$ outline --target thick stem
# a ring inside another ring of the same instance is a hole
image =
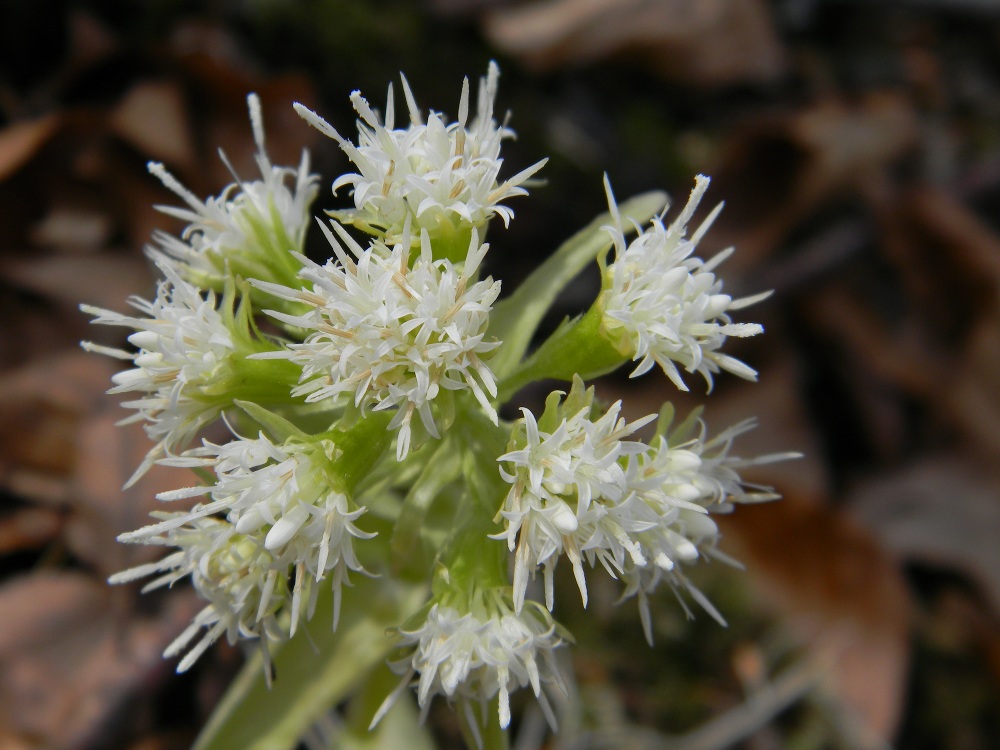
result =
[[[498,387],[498,402],[505,403],[527,384],[544,379],[572,380],[574,375],[589,379],[611,372],[627,361],[628,357],[613,346],[602,330],[603,314],[595,304],[586,314],[574,321],[565,323],[528,358],[507,377],[502,380]]]

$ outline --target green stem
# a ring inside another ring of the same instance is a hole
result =
[[[279,648],[274,655],[276,678],[271,687],[266,686],[259,654],[251,657],[238,677],[230,686],[196,741],[194,750],[291,750],[305,731],[325,712],[361,688],[370,672],[382,663],[395,643],[387,634],[387,629],[405,620],[426,598],[426,589],[357,576],[353,586],[343,589],[343,611],[337,632],[331,631],[332,596],[328,587],[322,587],[309,634],[302,631]]]
[[[506,377],[515,369],[527,350],[540,322],[561,291],[590,263],[611,244],[610,236],[602,229],[612,221],[610,214],[603,213],[565,242],[534,271],[509,297],[494,305],[487,334],[504,342],[491,360],[491,369],[500,378]],[[632,198],[619,206],[623,227],[629,228],[643,224],[662,209],[667,199],[663,192],[650,192]]]
[[[627,361],[628,357],[615,348],[602,331],[603,314],[595,304],[586,314],[574,321],[564,323],[541,345],[537,351],[499,383],[498,390],[498,402],[505,403],[527,384],[544,379],[572,380],[574,375],[589,379],[611,372]]]
[[[458,477],[461,471],[462,454],[447,434],[429,458],[423,470],[405,497],[393,530],[390,548],[391,552],[390,563],[393,574],[404,580],[420,581],[426,579],[430,569],[430,562],[424,532],[427,513],[444,488]]]

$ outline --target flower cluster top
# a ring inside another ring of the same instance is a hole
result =
[[[738,471],[749,464],[789,457],[785,454],[743,460],[731,454],[732,441],[752,420],[711,437],[696,414],[676,425],[669,402],[658,415],[627,421],[620,402],[604,405],[587,379],[628,365],[634,378],[658,367],[677,388],[688,390],[683,375],[757,377],[751,367],[721,351],[728,337],[758,335],[761,325],[734,321],[730,315],[767,295],[732,299],[714,272],[728,250],[706,261],[694,254],[721,206],[687,232],[710,181],[699,175],[687,203],[668,223],[665,196],[652,192],[618,206],[606,177],[608,212],[600,223],[552,253],[520,287],[500,300],[501,282],[483,275],[487,227],[496,216],[506,226],[514,216],[508,201],[524,195],[544,160],[506,177],[500,146],[514,132],[495,113],[499,71],[491,62],[472,117],[469,81],[463,83],[456,120],[420,110],[405,78],[401,83],[409,122],[398,128],[392,87],[381,115],[357,91],[350,97],[359,118],[357,141],[346,139],[316,113],[295,104],[303,119],[336,141],[355,169],[333,180],[333,193],[348,190],[354,203],[317,222],[328,247],[326,259],[306,257],[305,240],[319,181],[305,153],[298,167],[274,166],[266,153],[261,105],[254,94],[248,100],[260,178],[236,181],[217,195],[200,200],[158,163],[149,168],[185,205],[160,209],[188,225],[177,236],[158,231],[148,252],[162,275],[154,300],[132,298],[133,315],[83,306],[96,323],[131,329],[125,348],[85,341],[84,348],[128,361],[109,392],[129,394],[127,422],[142,422],[153,444],[132,481],[154,464],[197,471],[202,483],[158,495],[175,507],[119,540],[167,547],[166,557],[113,575],[113,584],[154,576],[147,589],[189,580],[206,604],[167,650],[185,671],[218,638],[258,640],[265,659],[330,600],[334,628],[351,605],[344,588],[369,575],[373,590],[409,586],[423,603],[392,624],[390,665],[404,677],[372,719],[376,723],[413,680],[424,712],[436,694],[456,703],[471,735],[482,741],[477,706],[492,706],[501,728],[511,721],[509,693],[529,686],[554,726],[558,711],[550,699],[565,689],[553,652],[572,639],[554,619],[556,565],[565,558],[586,606],[588,577],[603,569],[622,584],[622,599],[637,597],[647,638],[653,642],[648,600],[662,583],[722,618],[684,575],[687,565],[719,554],[713,514],[776,495],[745,484]],[[547,307],[581,268],[597,261],[603,284],[592,306],[541,342],[533,340]],[[554,378],[568,385],[550,394],[540,414],[512,402],[523,385]]]

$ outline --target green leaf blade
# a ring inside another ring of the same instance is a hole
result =
[[[290,750],[321,715],[360,687],[371,671],[380,665],[394,644],[386,629],[400,623],[423,602],[427,592],[424,586],[389,585],[387,580],[356,577],[353,587],[344,590],[342,612],[338,631],[332,632],[332,595],[329,590],[322,592],[309,628],[312,641],[301,632],[278,650],[273,659],[277,676],[270,690],[265,684],[260,653],[250,658],[219,704],[194,746],[194,750]]]

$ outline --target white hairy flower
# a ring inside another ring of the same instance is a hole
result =
[[[264,549],[278,564],[295,567],[295,585],[291,610],[291,635],[296,631],[303,597],[309,601],[305,616],[310,617],[315,603],[316,590],[309,580],[319,582],[329,575],[334,593],[334,626],[338,620],[342,584],[347,581],[348,571],[365,572],[353,549],[353,538],[368,539],[375,535],[359,530],[354,522],[365,512],[365,507],[354,507],[345,494],[336,490],[325,468],[335,447],[327,441],[316,443],[290,441],[278,446],[261,433],[257,439],[239,438],[220,446],[204,440],[203,446],[159,461],[163,465],[212,470],[216,476],[216,483],[160,493],[157,499],[169,501],[209,495],[211,501],[197,504],[188,513],[176,513],[166,520],[120,536],[121,541],[146,543],[162,534],[209,516],[224,515],[236,534],[261,536]]]
[[[637,596],[645,635],[652,644],[652,628],[647,597],[664,579],[677,594],[686,591],[716,620],[724,624],[723,618],[707,599],[686,577],[681,568],[705,557],[734,562],[715,548],[719,537],[717,525],[709,514],[731,512],[734,503],[761,502],[778,498],[771,488],[749,484],[740,477],[738,470],[746,467],[800,457],[798,453],[777,453],[746,459],[730,455],[733,439],[756,426],[754,420],[747,420],[725,430],[714,438],[707,439],[705,426],[695,413],[669,437],[663,434],[649,451],[636,457],[629,467],[629,487],[651,523],[631,535],[641,552],[640,556],[620,557],[615,566],[616,573],[627,584],[622,599]],[[686,610],[683,598],[677,596]]]
[[[551,725],[555,726],[555,717],[545,692],[545,687],[554,686],[565,694],[565,688],[552,652],[566,642],[548,612],[539,607],[530,607],[517,614],[510,610],[509,603],[464,613],[454,608],[434,603],[418,626],[400,629],[400,648],[412,653],[390,665],[397,673],[405,675],[399,687],[386,700],[372,721],[374,726],[415,676],[419,675],[417,686],[417,700],[425,716],[435,695],[461,701],[473,728],[472,704],[486,705],[499,693],[498,719],[501,727],[506,729],[510,722],[509,693],[529,685]]]
[[[393,91],[390,84],[384,120],[380,119],[357,90],[350,97],[359,116],[357,145],[342,137],[332,126],[315,113],[296,103],[296,109],[310,124],[337,141],[359,171],[339,177],[333,184],[334,193],[342,186],[351,186],[356,210],[340,215],[345,221],[385,235],[390,241],[400,234],[409,215],[417,227],[429,230],[434,237],[442,227],[463,223],[481,228],[496,214],[507,224],[514,213],[501,202],[515,196],[528,194],[522,184],[545,164],[544,159],[500,183],[499,176],[501,141],[514,136],[511,130],[493,118],[499,73],[497,65],[491,61],[486,78],[480,81],[477,118],[469,124],[469,82],[464,80],[457,121],[450,123],[439,112],[429,112],[425,120],[404,76],[401,83],[409,114],[409,125],[396,129]]]
[[[144,541],[148,543],[177,548],[158,562],[141,565],[114,575],[108,581],[113,584],[125,583],[149,576],[157,576],[143,588],[144,592],[172,584],[189,576],[196,592],[209,603],[195,616],[193,622],[165,649],[164,658],[176,656],[193,642],[201,630],[205,631],[179,663],[176,671],[185,672],[224,632],[232,645],[240,638],[259,638],[264,657],[268,659],[269,645],[286,639],[287,635],[278,620],[279,614],[290,605],[291,593],[287,584],[287,566],[279,564],[257,537],[239,534],[231,523],[213,516],[191,518],[188,514],[156,513],[165,524],[179,518],[180,524]]]
[[[657,565],[629,565],[618,575],[626,587],[619,600],[620,602],[635,596],[638,602],[640,617],[645,637],[650,646],[654,644],[652,618],[648,598],[657,591],[661,583],[665,582],[674,593],[688,619],[694,619],[694,614],[685,599],[685,594],[689,596],[718,623],[724,627],[727,623],[723,616],[701,590],[691,582],[679,566],[669,570]],[[705,556],[719,559],[739,568],[738,563],[714,548],[717,537],[717,530],[704,545],[700,552]],[[714,530],[714,524],[708,516],[693,514],[701,522],[708,522]]]
[[[228,373],[227,360],[235,348],[233,337],[224,317],[216,307],[216,296],[211,292],[204,292],[182,278],[174,264],[160,255],[155,261],[166,278],[159,282],[156,298],[150,302],[134,295],[128,302],[144,316],[131,316],[87,305],[81,305],[81,310],[95,316],[93,323],[128,327],[136,330],[127,340],[139,349],[137,354],[82,341],[84,349],[131,361],[135,367],[113,375],[114,386],[108,393],[136,393],[139,397],[122,405],[136,412],[122,423],[143,422],[148,435],[157,443],[144,460],[129,483],[135,482],[165,452],[190,441],[198,431],[221,413],[218,400],[203,395],[204,388]]]
[[[539,566],[543,567],[547,607],[553,608],[553,575],[559,556],[565,554],[571,563],[585,605],[588,598],[582,563],[584,559],[616,560],[625,550],[632,554],[638,553],[627,534],[645,526],[634,526],[628,516],[615,510],[629,497],[627,468],[630,457],[648,449],[642,442],[623,440],[653,419],[655,414],[630,423],[619,417],[621,402],[613,404],[604,415],[595,420],[590,419],[592,394],[581,407],[565,418],[550,432],[542,430],[529,410],[522,408],[524,437],[515,441],[522,446],[499,457],[501,477],[511,485],[498,516],[506,520],[506,529],[495,538],[507,540],[509,549],[516,550],[513,586],[515,604],[519,611],[523,604],[528,578]],[[583,388],[574,383],[574,392]]]
[[[561,556],[567,556],[586,607],[587,592],[583,563],[603,566],[609,574],[627,582],[626,596],[639,593],[644,622],[649,619],[644,594],[665,575],[675,584],[690,588],[677,567],[696,560],[704,553],[721,557],[714,549],[718,529],[708,513],[730,511],[733,503],[777,498],[769,488],[746,485],[737,470],[749,465],[791,458],[798,454],[777,454],[744,460],[728,454],[734,438],[754,425],[751,421],[741,423],[708,441],[697,414],[677,428],[674,440],[661,436],[653,447],[627,437],[656,417],[651,415],[631,423],[619,418],[620,401],[597,419],[592,418],[594,393],[577,378],[567,398],[559,405],[559,392],[552,394],[539,421],[526,409],[512,436],[511,450],[499,457],[501,476],[511,487],[496,518],[505,520],[505,529],[494,538],[505,539],[514,556],[513,596],[516,608],[523,606],[528,577],[543,568],[546,607],[553,609],[553,572]]]
[[[290,344],[285,351],[254,355],[262,358],[287,359],[302,367],[301,383],[292,392],[312,402],[349,395],[356,406],[398,410],[388,428],[398,430],[397,456],[401,461],[409,452],[412,416],[417,412],[428,435],[440,436],[430,406],[442,391],[470,390],[495,423],[498,417],[488,398],[497,396],[495,378],[482,358],[500,344],[484,340],[491,307],[500,291],[500,283],[490,279],[474,281],[489,244],[480,244],[474,229],[464,264],[457,265],[446,259],[433,260],[428,232],[422,231],[420,256],[411,264],[408,231],[391,249],[379,241],[364,250],[335,222],[333,227],[358,259],[350,258],[330,231],[323,228],[337,256],[322,267],[303,258],[302,279],[311,283],[311,291],[255,281],[255,286],[281,298],[303,303],[312,309],[300,316],[267,310],[268,315],[308,332],[303,342]]]
[[[732,253],[731,247],[706,262],[692,255],[698,244],[722,209],[720,203],[689,238],[685,236],[687,225],[709,184],[709,179],[699,174],[686,206],[669,226],[664,226],[662,216],[653,219],[652,225],[630,243],[626,243],[620,216],[607,176],[604,183],[614,223],[605,227],[614,242],[614,262],[605,269],[604,288],[598,303],[604,314],[603,328],[616,345],[638,363],[631,376],[639,376],[658,364],[679,390],[688,390],[678,370],[677,364],[689,372],[702,374],[711,390],[714,373],[724,370],[749,380],[756,380],[756,372],[744,363],[719,351],[727,336],[748,337],[763,331],[759,324],[733,323],[729,313],[755,303],[767,297],[766,293],[734,300],[722,291],[722,281],[716,278],[713,270]]]
[[[153,238],[164,252],[182,262],[186,272],[218,279],[228,275],[227,262],[241,275],[273,279],[277,268],[293,278],[296,268],[291,253],[301,251],[310,216],[310,207],[318,192],[318,176],[309,172],[309,153],[304,149],[298,169],[273,165],[266,152],[260,101],[256,94],[250,94],[247,99],[254,139],[257,147],[256,161],[262,175],[259,180],[245,181],[238,178],[220,150],[220,155],[237,179],[217,196],[202,201],[168,172],[161,163],[151,162],[148,169],[186,203],[187,207],[158,206],[159,211],[188,223],[180,238],[158,230]]]
[[[697,425],[699,434],[690,441],[688,448],[697,453],[702,463],[695,479],[701,498],[700,502],[721,512],[731,511],[733,504],[763,502],[777,499],[781,496],[776,494],[771,487],[748,483],[739,476],[739,469],[799,458],[802,454],[795,452],[783,452],[746,458],[730,455],[733,442],[737,437],[755,428],[757,424],[756,419],[750,418],[728,428],[711,438],[707,438],[705,424],[698,420]]]

